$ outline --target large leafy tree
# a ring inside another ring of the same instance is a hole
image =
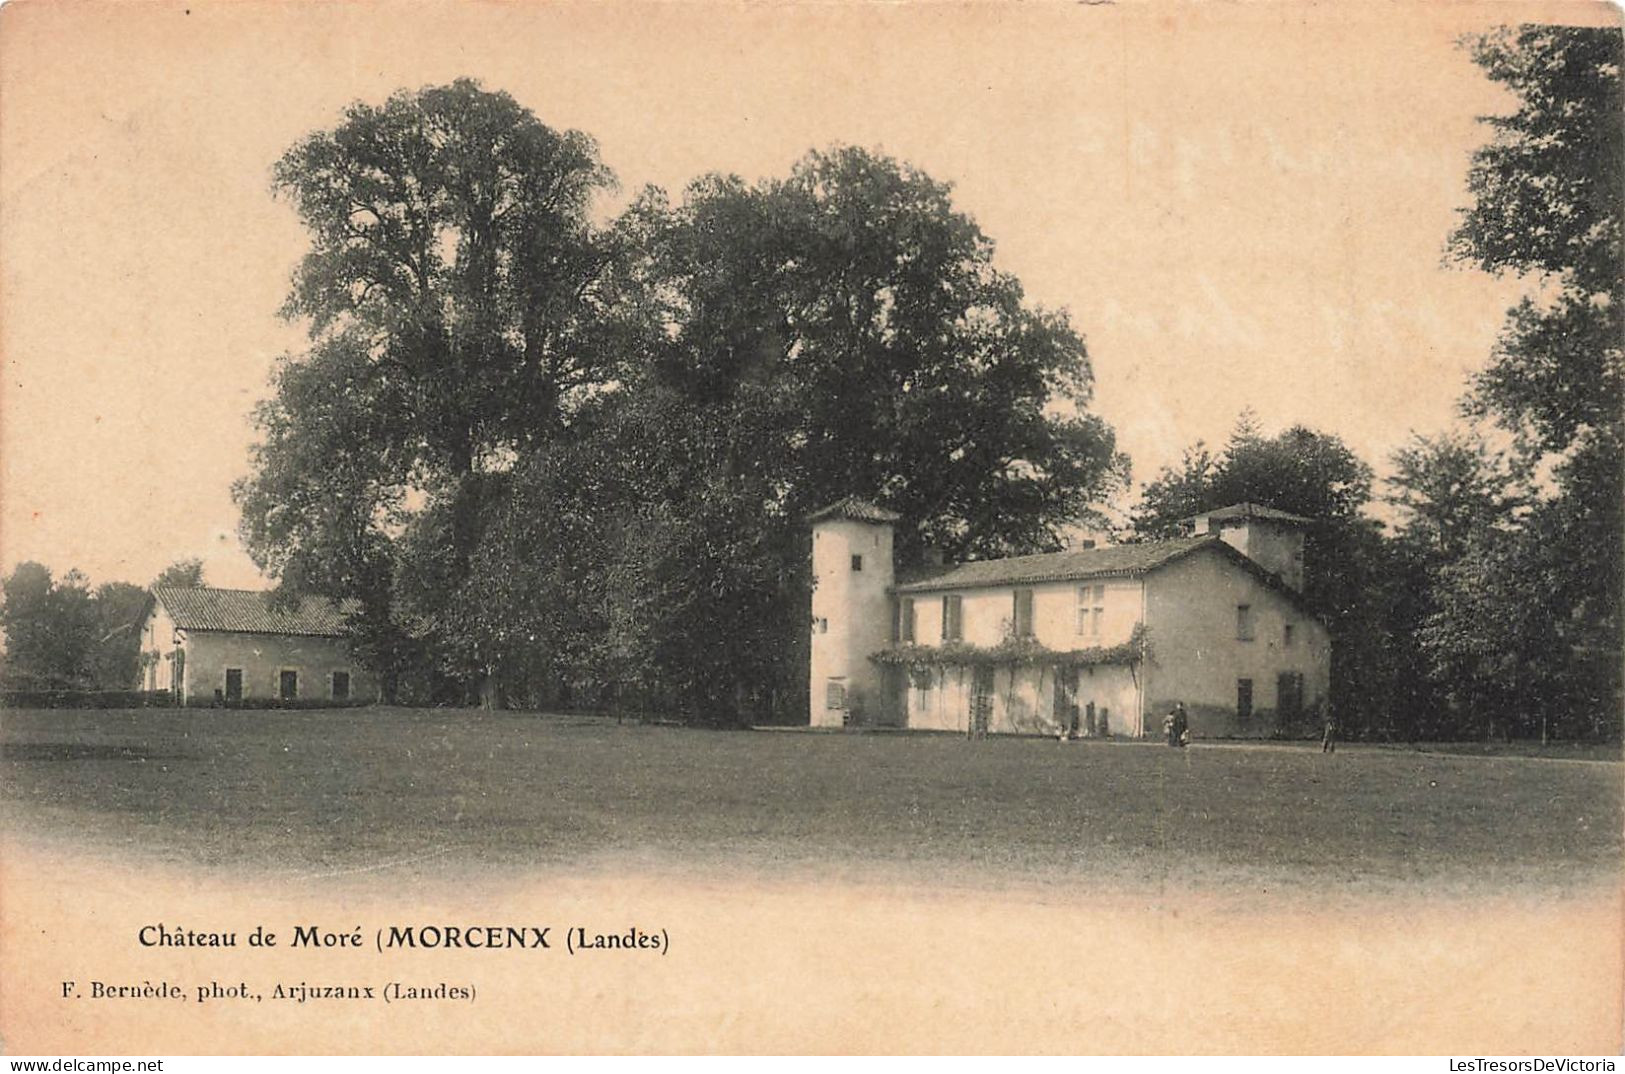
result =
[[[629,249],[624,286],[644,324],[638,362],[578,439],[531,460],[514,475],[515,495],[480,555],[491,586],[506,585],[514,599],[464,611],[471,644],[532,646],[531,664],[565,652],[578,654],[599,681],[643,693],[650,703],[725,722],[763,714],[803,712],[808,574],[806,513],[846,494],[868,496],[900,511],[902,556],[928,539],[961,553],[991,554],[1053,547],[1058,531],[1122,478],[1125,465],[1106,426],[1087,412],[1092,383],[1086,350],[1064,316],[1029,307],[1016,281],[993,266],[991,242],[952,203],[948,187],[896,161],[858,149],[809,154],[787,178],[749,185],[728,176],[701,179],[676,206],[656,192],[642,197],[619,225]]]
[[[761,443],[733,464],[768,467],[780,492],[771,509],[791,517],[851,492],[881,500],[904,515],[904,543],[935,542],[956,553],[997,554],[1054,546],[1058,533],[1127,473],[1109,426],[1088,412],[1094,384],[1085,345],[1064,314],[1029,305],[1017,280],[994,265],[992,241],[952,203],[950,187],[890,158],[851,147],[808,154],[786,178],[748,186],[736,179],[712,176],[693,184],[678,207],[648,197],[629,219],[642,257],[633,271],[668,330],[652,350],[658,381],[698,406],[770,408]]]
[[[1516,272],[1529,279],[1532,292],[1511,311],[1487,367],[1474,378],[1465,408],[1469,415],[1495,422],[1514,435],[1516,473],[1530,480],[1534,500],[1515,526],[1481,529],[1441,575],[1438,606],[1422,636],[1438,675],[1454,696],[1485,711],[1481,724],[1523,731],[1564,722],[1595,733],[1599,711],[1618,717],[1621,589],[1625,584],[1625,391],[1625,273],[1622,268],[1621,203],[1625,190],[1625,110],[1620,80],[1625,40],[1618,29],[1533,25],[1495,32],[1472,41],[1473,59],[1517,100],[1513,113],[1487,118],[1494,135],[1474,156],[1468,179],[1473,199],[1450,243],[1457,259],[1492,272]]]
[[[384,671],[387,692],[406,657],[444,639],[439,613],[466,578],[490,496],[517,456],[558,435],[576,406],[609,378],[615,363],[613,300],[601,290],[614,253],[588,219],[591,199],[613,181],[586,134],[552,130],[508,96],[465,81],[350,107],[339,127],[304,138],[280,160],[275,185],[294,205],[313,241],[295,276],[285,312],[310,324],[309,351],[283,361],[275,377],[275,396],[260,407],[253,473],[236,487],[250,552],[287,590],[356,599],[358,642]],[[477,679],[490,669],[463,665],[449,669]]]
[[[1427,738],[1480,737],[1486,732],[1484,697],[1488,679],[1467,675],[1458,658],[1443,658],[1432,646],[1431,627],[1443,613],[1464,614],[1467,606],[1453,589],[1468,580],[1457,570],[1465,557],[1494,543],[1501,544],[1524,503],[1505,454],[1491,449],[1477,432],[1455,431],[1433,437],[1415,436],[1392,455],[1387,500],[1397,513],[1397,526],[1388,548],[1391,577],[1388,634],[1396,665],[1393,704],[1409,734]],[[1482,590],[1471,599],[1489,600],[1489,590]],[[1480,624],[1490,631],[1502,629],[1500,625]]]

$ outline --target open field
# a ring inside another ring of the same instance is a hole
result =
[[[314,876],[388,867],[394,875],[439,875],[462,866],[585,873],[625,867],[730,876],[995,885],[1087,882],[1102,889],[1152,884],[1226,891],[1262,888],[1362,892],[1617,884],[1621,859],[1622,767],[1345,746],[1330,757],[1309,746],[1200,746],[1184,751],[1132,742],[1059,744],[1049,740],[699,731],[530,714],[375,708],[339,711],[8,711],[0,714],[4,764],[0,788],[9,834],[149,861]]]

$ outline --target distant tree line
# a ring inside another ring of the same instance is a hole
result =
[[[5,636],[4,663],[0,667],[0,689],[66,689],[124,691],[136,689],[140,675],[139,629],[150,600],[149,588],[121,581],[107,582],[92,588],[86,575],[74,568],[55,579],[48,567],[29,560],[16,566],[0,583],[0,629]],[[152,581],[151,586],[203,586],[204,580],[202,560],[188,559],[169,565]]]
[[[234,487],[247,548],[288,599],[309,593],[353,600],[355,645],[394,701],[639,708],[724,724],[805,714],[809,511],[851,493],[898,510],[901,558],[932,545],[957,558],[1054,550],[1066,529],[1127,488],[1128,462],[1091,408],[1093,377],[1085,344],[1064,313],[1033,306],[945,185],[894,159],[850,147],[810,153],[781,178],[701,177],[675,199],[649,188],[607,223],[593,219],[593,200],[615,184],[588,135],[550,129],[506,95],[463,81],[349,108],[339,126],[303,139],[278,162],[274,180],[312,236],[284,311],[309,326],[310,346],[279,361],[248,475]],[[1359,737],[1607,736],[1619,734],[1622,556],[1621,36],[1618,31],[1531,25],[1471,40],[1472,58],[1517,100],[1469,165],[1471,202],[1447,246],[1460,265],[1520,275],[1530,286],[1464,396],[1457,426],[1414,438],[1391,457],[1386,485],[1337,437],[1298,425],[1268,436],[1249,412],[1217,452],[1198,442],[1142,488],[1130,539],[1167,536],[1198,511],[1248,500],[1310,517],[1308,600],[1333,630],[1332,707],[1346,733]],[[7,582],[1,620],[12,665],[63,678],[117,679],[126,665],[111,625],[137,597],[25,564]]]
[[[1385,500],[1398,522],[1388,535],[1362,510],[1372,499],[1372,471],[1335,438],[1299,427],[1265,438],[1247,415],[1218,456],[1199,443],[1146,487],[1136,526],[1154,534],[1203,508],[1250,499],[1316,519],[1308,541],[1310,598],[1327,618],[1335,639],[1332,702],[1344,729],[1356,735],[1438,738],[1619,736],[1621,724],[1621,596],[1625,581],[1625,410],[1621,200],[1625,195],[1625,103],[1621,96],[1622,36],[1619,30],[1524,25],[1471,40],[1474,60],[1519,101],[1515,114],[1488,119],[1493,138],[1473,156],[1468,178],[1473,200],[1448,244],[1460,264],[1524,277],[1530,293],[1510,311],[1491,357],[1469,383],[1457,427],[1414,438],[1393,455]]]

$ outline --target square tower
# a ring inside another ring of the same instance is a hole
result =
[[[1305,582],[1305,530],[1313,521],[1304,517],[1254,503],[1242,503],[1211,510],[1183,520],[1195,536],[1213,533],[1279,579],[1295,592],[1303,592]]]

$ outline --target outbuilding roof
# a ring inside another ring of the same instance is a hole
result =
[[[343,611],[331,601],[320,597],[305,597],[292,609],[272,609],[270,592],[202,587],[154,587],[153,595],[177,626],[185,630],[337,637],[348,635]]]
[[[881,524],[897,522],[902,516],[873,503],[855,496],[847,496],[808,515],[806,521],[810,523],[835,518]]]
[[[1116,576],[1134,576],[1144,574],[1210,544],[1224,544],[1217,536],[1204,534],[1200,536],[962,563],[935,570],[929,575],[916,577],[896,586],[897,592],[916,592]]]
[[[1252,518],[1304,525],[1312,524],[1312,519],[1266,506],[1249,502],[1244,502],[1199,513],[1181,521],[1192,522],[1199,518],[1223,520]]]

